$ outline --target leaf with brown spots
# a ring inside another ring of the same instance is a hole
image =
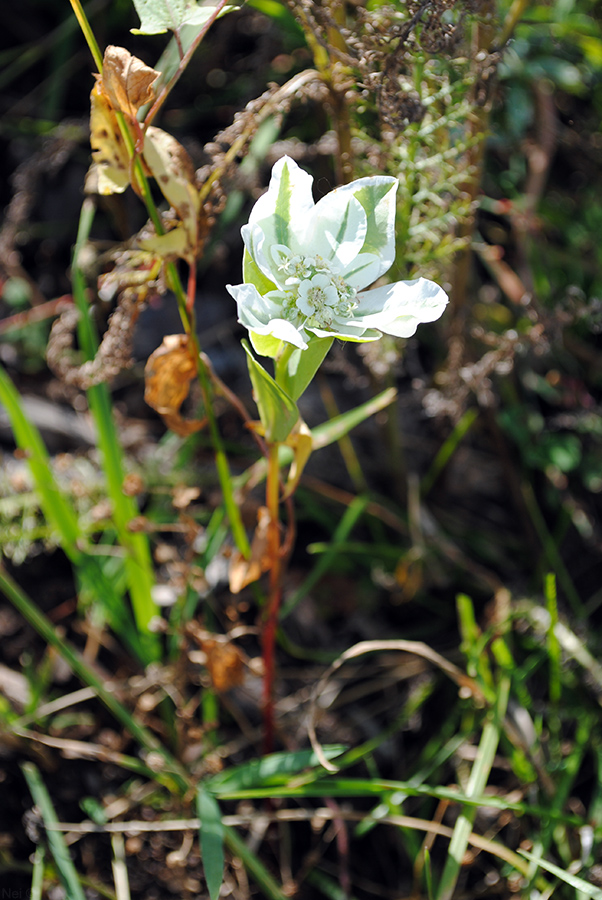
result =
[[[155,84],[160,76],[159,72],[146,65],[139,59],[131,54],[124,48],[111,45],[106,48],[104,56],[102,81],[105,93],[113,109],[120,110],[131,120],[135,120],[140,107],[152,102],[155,98]]]
[[[190,384],[197,372],[192,342],[187,335],[167,335],[160,346],[149,358],[145,368],[145,401],[162,416],[167,426],[180,435],[186,436],[200,430],[205,424],[205,420],[189,420],[182,417],[179,411],[189,392]]]
[[[183,225],[174,229],[177,237],[174,243],[180,252],[176,253],[191,263],[196,259],[199,235],[198,221],[200,208],[199,194],[195,182],[195,174],[192,162],[186,151],[172,136],[158,128],[151,127],[146,130],[144,142],[144,161],[168,203],[176,212]],[[160,252],[162,241],[160,237],[153,239],[152,249]],[[183,227],[185,236],[184,248],[180,247],[178,243],[183,238],[178,232],[179,227]]]
[[[91,93],[91,112],[90,121],[92,156],[93,162],[86,177],[85,192],[106,195],[124,192],[130,183],[130,161],[126,147],[118,125],[116,116],[106,95],[103,91],[100,77],[96,75],[97,81]]]

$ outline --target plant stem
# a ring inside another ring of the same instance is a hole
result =
[[[278,453],[279,449],[278,443],[270,443],[268,454],[268,468],[266,486],[266,503],[270,516],[268,536],[268,554],[270,561],[269,592],[268,602],[264,620],[262,637],[264,669],[264,683],[263,687],[264,697],[264,752],[267,754],[273,751],[274,737],[274,702],[275,660],[275,644],[278,618],[282,595],[279,517],[279,492],[280,470]]]
[[[82,31],[99,72],[101,75],[103,70],[103,59],[98,45],[86,15],[81,4],[80,0],[70,0],[74,13]]]

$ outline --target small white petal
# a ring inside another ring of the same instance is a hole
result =
[[[340,324],[333,325],[333,329],[325,330],[318,327],[307,327],[307,330],[311,332],[318,337],[331,337],[354,342],[366,342],[378,340],[382,337],[382,332],[374,329],[365,329],[361,328],[357,329],[352,328],[350,323],[344,324]]]

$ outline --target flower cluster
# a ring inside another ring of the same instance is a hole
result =
[[[391,267],[395,254],[395,195],[398,180],[387,176],[363,178],[333,191],[315,204],[311,193],[312,178],[287,156],[275,163],[268,191],[258,200],[242,233],[245,245],[244,284],[226,286],[238,305],[239,320],[249,331],[253,342],[257,347],[257,336],[287,342],[302,350],[307,348],[312,335],[356,341],[376,340],[384,333],[405,337],[413,335],[419,323],[434,321],[441,315],[447,302],[447,295],[437,284],[422,278],[365,290]]]

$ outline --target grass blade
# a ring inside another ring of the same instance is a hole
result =
[[[140,513],[133,499],[123,492],[124,471],[121,447],[117,435],[109,391],[105,382],[89,387],[87,394],[90,410],[94,419],[108,494],[112,508],[112,515],[120,544],[126,551],[125,567],[128,587],[137,626],[150,659],[145,661],[160,659],[160,647],[158,637],[150,631],[150,625],[158,610],[151,593],[155,581],[148,538],[143,532],[131,533],[128,523]],[[80,314],[78,325],[78,338],[86,360],[94,360],[98,347],[98,336],[91,316],[86,291],[86,282],[78,261],[88,239],[94,217],[95,209],[94,202],[87,197],[82,206],[72,266],[73,297]]]
[[[42,900],[44,872],[44,864],[45,854],[43,845],[38,845],[33,856],[33,866],[32,879],[30,891],[29,900]]]
[[[211,779],[208,783],[211,792],[219,796],[233,792],[251,789],[269,784],[285,784],[291,775],[295,775],[308,768],[319,766],[319,759],[313,750],[303,750],[301,751],[274,753],[246,764],[232,768]],[[324,754],[328,759],[337,757],[347,749],[341,745],[323,747]]]
[[[484,726],[476,757],[467,786],[466,795],[470,798],[483,794],[486,786],[497,749],[502,725],[506,711],[510,690],[510,676],[504,672],[498,686],[498,698],[493,719]],[[476,810],[473,806],[463,811],[457,820],[448,850],[448,855],[435,900],[451,900],[468,845]]]
[[[59,824],[51,799],[43,782],[36,766],[31,763],[24,763],[22,769],[35,805],[39,808],[46,830],[47,840],[61,880],[69,900],[86,900],[80,881],[70,856],[62,834],[58,831],[47,826],[55,826]]]
[[[75,675],[84,683],[92,687],[101,701],[126,728],[145,750],[155,752],[161,755],[165,761],[165,766],[156,776],[158,781],[166,784],[177,791],[187,789],[188,779],[186,773],[169,754],[152,733],[139,723],[105,686],[101,680],[66,639],[58,635],[50,622],[0,565],[0,590],[13,604],[49,645],[53,647],[67,663]]]
[[[340,545],[344,543],[368,505],[369,499],[363,495],[354,499],[345,512],[334,532],[329,548],[319,559],[307,577],[297,590],[283,604],[280,616],[281,620],[290,614],[307,593],[312,589],[328,570],[339,552]]]
[[[112,866],[115,889],[117,900],[131,900],[126,862],[125,857],[125,843],[122,834],[114,834],[111,839],[113,852]]]
[[[200,834],[201,857],[208,889],[211,900],[217,900],[223,880],[224,860],[224,832],[219,805],[212,794],[199,785],[196,798],[198,815],[201,823]]]
[[[241,859],[246,870],[254,879],[268,900],[287,900],[288,895],[284,893],[281,888],[256,855],[248,848],[246,844],[233,828],[224,826],[224,839],[232,854]]]
[[[593,900],[602,900],[602,890],[588,883],[582,879],[568,872],[540,857],[519,848],[518,852],[537,866],[541,867],[580,892]]]

